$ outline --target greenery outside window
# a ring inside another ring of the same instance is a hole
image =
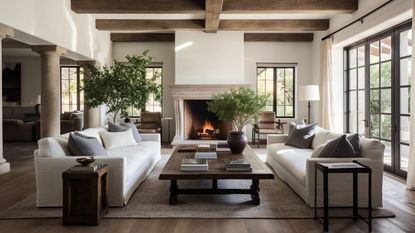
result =
[[[257,94],[262,95],[268,95],[269,97],[266,104],[266,110],[275,112],[277,118],[295,118],[295,65],[274,65],[260,64],[257,68]]]
[[[65,112],[80,111],[84,110],[84,98],[83,91],[81,91],[83,80],[83,75],[80,67],[76,66],[61,66],[60,74],[61,78],[61,113]]]
[[[148,79],[152,78],[154,74],[158,74],[156,81],[158,85],[163,83],[163,68],[161,63],[155,63],[147,68],[146,70],[146,74]],[[155,100],[154,95],[155,94],[150,94],[150,95],[145,107],[145,111],[154,112],[162,112],[162,100],[163,96],[162,95],[160,100]],[[141,112],[141,109],[136,109],[138,108],[131,107],[129,111],[129,116],[132,117],[136,117],[140,116]],[[162,88],[162,85],[159,86]],[[161,89],[161,93],[163,93],[162,91]]]

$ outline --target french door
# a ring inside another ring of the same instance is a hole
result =
[[[408,165],[409,143],[409,118],[410,114],[409,103],[411,68],[412,38],[411,23],[407,22],[345,48],[345,98],[346,102],[345,117],[345,132],[358,133],[370,138],[378,139],[386,146],[384,159],[385,169],[391,172],[402,176],[406,176]]]

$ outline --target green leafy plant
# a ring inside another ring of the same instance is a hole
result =
[[[148,55],[148,49],[140,55],[130,56],[126,56],[127,63],[115,61],[113,66],[107,67],[97,68],[91,65],[83,72],[88,72],[85,79],[83,87],[85,98],[85,106],[92,108],[102,105],[108,106],[107,114],[112,114],[112,119],[114,123],[118,116],[128,117],[128,108],[133,107],[140,109],[145,109],[145,105],[148,99],[150,94],[154,94],[156,100],[161,99],[161,85],[156,83],[156,79],[160,77],[159,73],[154,73],[152,77],[147,77],[146,69],[154,59]]]
[[[220,120],[228,121],[232,121],[233,125],[237,131],[242,131],[243,127],[248,124],[253,123],[257,118],[260,112],[265,108],[266,104],[267,96],[265,95],[258,95],[251,89],[244,87],[237,89],[233,89],[228,92],[223,93],[214,95],[211,101],[208,102],[208,110],[216,114]]]

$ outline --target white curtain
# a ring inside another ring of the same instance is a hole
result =
[[[324,128],[328,130],[333,130],[332,115],[332,55],[332,38],[329,38],[323,41],[322,40],[320,55],[320,79],[319,83],[320,89],[320,102],[319,123],[320,127]]]
[[[415,51],[415,43],[412,43],[412,62],[411,66],[412,70],[411,71],[411,83],[413,87],[411,88],[410,99],[411,99],[410,104],[411,113],[410,120],[410,140],[409,159],[409,163],[407,179],[407,188],[411,190],[415,190],[415,100],[415,87],[414,89],[415,83],[415,55],[414,57]],[[414,12],[415,4],[415,0],[413,0],[413,7],[412,30],[412,39],[414,39],[415,37],[415,10]]]

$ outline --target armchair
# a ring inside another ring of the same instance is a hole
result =
[[[252,132],[252,141],[255,146],[256,140],[259,148],[260,144],[260,135],[263,134],[284,134],[284,129],[283,124],[286,124],[286,122],[282,122],[279,120],[277,121],[275,117],[275,112],[271,111],[265,111],[261,113],[260,114],[258,121],[254,124],[254,128]],[[257,136],[258,134],[257,139],[256,138],[256,134]]]
[[[141,112],[140,121],[140,123],[138,129],[139,133],[144,133],[142,134],[149,133],[158,133],[162,136],[162,130],[161,119],[162,117],[161,112]]]

